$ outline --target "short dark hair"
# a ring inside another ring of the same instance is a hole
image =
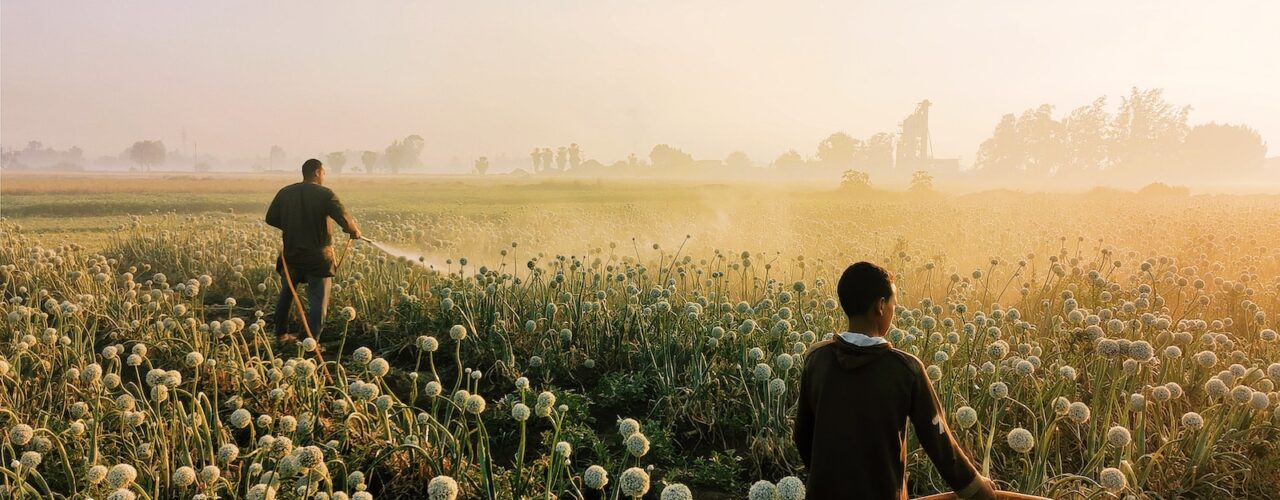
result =
[[[893,297],[893,275],[883,268],[872,263],[863,261],[849,266],[843,273],[838,281],[837,292],[840,304],[846,315],[851,317],[864,314],[879,299]]]
[[[312,178],[318,170],[319,170],[324,166],[320,160],[312,158],[305,161],[302,166],[302,173],[305,178]]]

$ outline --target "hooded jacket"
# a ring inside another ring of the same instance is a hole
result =
[[[975,469],[952,436],[937,396],[919,359],[886,343],[869,346],[854,345],[838,338],[813,344],[805,356],[794,436],[795,443],[808,470],[807,497],[817,499],[907,499],[905,464],[907,455],[906,424],[911,421],[921,445],[943,478],[961,498],[995,499],[993,488]]]

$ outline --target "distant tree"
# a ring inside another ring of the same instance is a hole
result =
[[[568,161],[568,147],[561,146],[557,148],[555,155],[555,161],[556,167],[558,171],[564,171],[566,164]]]
[[[135,142],[127,151],[127,155],[129,159],[141,166],[144,171],[149,172],[153,166],[160,165],[164,163],[166,156],[166,149],[162,141],[154,141],[145,140]]]
[[[1196,126],[1188,132],[1183,147],[1185,164],[1192,174],[1202,174],[1207,172],[1229,174],[1243,174],[1255,172],[1262,167],[1266,159],[1267,147],[1258,132],[1246,126],[1210,123]]]
[[[870,137],[855,154],[854,167],[865,171],[888,170],[894,166],[894,140],[891,134],[881,132]]]
[[[934,178],[928,171],[920,170],[913,173],[909,189],[910,191],[919,193],[922,192],[929,192],[933,190],[933,186]]]
[[[783,153],[772,163],[772,167],[777,168],[792,168],[805,166],[806,162],[796,150],[792,149]]]
[[[209,164],[205,162],[197,162],[194,166],[194,171],[199,172],[207,172],[212,168]]]
[[[379,158],[379,153],[372,151],[363,151],[361,155],[361,161],[365,169],[365,173],[372,174],[375,170],[375,166]]]
[[[554,152],[549,148],[543,148],[541,153],[542,163],[542,171],[544,172],[550,170],[552,166],[554,158]]]
[[[677,169],[686,168],[692,165],[694,161],[691,155],[677,148],[672,147],[666,144],[659,144],[654,146],[649,155],[651,164],[656,168],[673,168]]]
[[[1113,122],[1114,138],[1109,155],[1112,166],[1131,174],[1169,167],[1177,161],[1183,140],[1188,131],[1187,118],[1191,108],[1187,106],[1177,107],[1165,101],[1161,89],[1140,90],[1134,86],[1128,96],[1123,99]]]
[[[1020,170],[1023,166],[1024,150],[1017,128],[1017,118],[1012,114],[1005,114],[996,126],[992,136],[979,145],[974,167],[987,173],[1006,174]]]
[[[325,155],[324,164],[327,170],[329,170],[337,174],[341,174],[347,160],[347,156],[345,152],[332,152]]]
[[[838,132],[832,134],[819,143],[816,157],[822,163],[830,166],[849,167],[854,164],[854,160],[862,146],[862,142],[843,132]]]
[[[421,166],[422,163],[420,157],[425,144],[424,140],[421,136],[415,135],[411,135],[400,141],[393,141],[384,151],[386,162],[390,170],[393,175],[398,174],[401,168]]]
[[[868,173],[850,169],[844,171],[842,175],[841,188],[848,190],[869,190],[871,186]]]
[[[727,156],[724,162],[727,167],[735,169],[745,169],[753,166],[752,162],[745,152],[741,151],[734,151]]]
[[[484,156],[482,156],[475,160],[473,166],[475,173],[482,176],[485,175],[490,165],[488,158]]]
[[[1182,197],[1189,196],[1190,192],[1189,188],[1182,186],[1173,186],[1160,182],[1156,182],[1147,185],[1140,189],[1137,194],[1143,196]]]
[[[1106,97],[1100,97],[1087,106],[1083,106],[1072,111],[1062,120],[1063,144],[1065,159],[1063,167],[1074,173],[1096,171],[1105,168],[1108,160],[1108,147],[1111,140],[1111,116],[1106,110]]]
[[[272,145],[269,154],[268,162],[270,170],[275,170],[277,165],[283,165],[286,158],[286,153],[279,145]]]
[[[626,162],[627,167],[632,168],[636,168],[640,167],[642,162],[639,158],[635,153],[629,153]]]
[[[582,163],[581,149],[578,144],[572,143],[568,148],[568,161],[570,169],[577,169]]]
[[[1052,105],[1044,104],[1038,107],[1026,110],[1017,120],[1016,130],[1023,154],[1021,162],[1025,171],[1030,174],[1044,175],[1056,172],[1064,162],[1064,135],[1061,124],[1052,117]]]
[[[531,161],[532,165],[532,172],[536,173],[540,172],[541,160],[541,150],[538,148],[534,148],[530,154]]]

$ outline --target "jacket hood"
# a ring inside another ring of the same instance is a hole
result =
[[[891,352],[893,348],[892,343],[888,342],[869,346],[854,345],[836,337],[833,341],[833,346],[836,350],[835,356],[838,363],[846,371],[855,370],[870,363]]]

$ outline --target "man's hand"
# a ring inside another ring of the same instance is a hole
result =
[[[349,233],[351,239],[353,240],[357,240],[362,238],[363,236],[361,231],[358,228],[353,231]]]

